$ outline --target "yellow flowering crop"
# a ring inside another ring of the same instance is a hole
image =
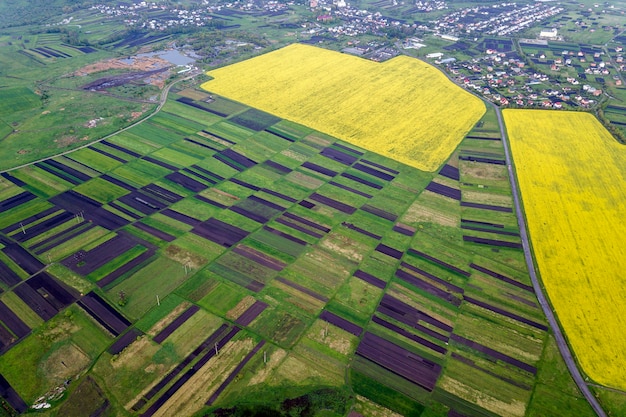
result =
[[[377,63],[353,56],[301,44],[293,44],[285,48],[229,66],[208,72],[214,79],[202,85],[205,89],[326,133],[369,150],[377,152],[423,170],[434,171],[446,160],[464,136],[485,112],[485,106],[480,100],[452,83],[437,69],[416,59],[402,56],[383,63]]]
[[[626,147],[619,145],[599,122],[591,114],[543,111],[539,110],[505,110],[504,114],[536,260],[547,292],[576,355],[585,372],[597,382],[626,390],[626,274],[626,246],[624,242],[626,234]]]

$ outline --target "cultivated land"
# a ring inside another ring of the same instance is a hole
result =
[[[409,416],[501,416],[593,415],[564,367],[532,289],[525,266],[495,114],[490,110],[435,173],[428,173],[299,124],[225,98],[188,87],[173,91],[163,111],[143,124],[81,150],[2,175],[0,183],[0,255],[2,312],[0,372],[5,401],[20,411],[41,397],[56,406],[42,415],[61,416],[76,408],[123,416],[182,415],[243,412],[246,406],[288,415],[303,405],[331,416],[346,416],[352,410]],[[54,388],[77,375],[64,394],[56,397]],[[53,261],[47,271],[28,278]]]
[[[426,63],[406,57],[398,57],[384,63],[377,63],[352,56],[300,44],[294,44],[277,51],[236,64],[208,72],[214,79],[204,84],[203,88],[324,132],[356,145],[426,171],[434,171],[440,166],[485,111],[484,103],[448,81],[442,73]]]
[[[625,267],[626,251],[620,243],[625,230],[622,215],[626,198],[626,182],[622,173],[626,162],[624,150],[591,115],[578,113],[559,113],[528,110],[505,110],[504,114],[511,143],[535,256],[543,282],[561,323],[583,369],[589,376],[600,383],[622,389],[626,388],[626,380],[621,370],[626,360],[624,340],[621,336],[624,325],[622,298],[624,283],[620,276]]]

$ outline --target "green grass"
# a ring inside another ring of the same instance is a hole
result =
[[[74,190],[84,195],[102,203],[107,203],[117,199],[120,197],[129,193],[129,191],[124,188],[118,186],[98,177],[96,177],[81,184],[74,188]]]

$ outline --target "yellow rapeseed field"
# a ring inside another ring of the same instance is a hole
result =
[[[626,220],[626,147],[619,145],[600,123],[591,114],[534,110],[505,110],[504,115],[537,264],[550,299],[575,353],[585,372],[597,382],[622,389],[626,389],[626,277]]]
[[[293,44],[282,49],[229,66],[208,72],[214,79],[202,85],[205,89],[326,133],[369,150],[377,152],[422,170],[433,171],[443,163],[485,111],[483,102],[452,83],[439,70],[419,60],[402,56],[383,63],[378,63],[357,57],[301,44]]]

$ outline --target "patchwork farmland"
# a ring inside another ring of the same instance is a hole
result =
[[[497,416],[594,415],[568,375],[531,287],[523,258],[495,114],[490,110],[431,174],[305,126],[211,93],[190,89],[173,92],[160,114],[116,136],[64,156],[2,174],[0,181],[0,393],[7,404],[21,413],[32,405],[48,402],[54,406],[43,415],[66,415],[77,408],[91,415],[187,416],[247,404],[289,412],[306,402],[337,416],[378,411],[409,416]]]

